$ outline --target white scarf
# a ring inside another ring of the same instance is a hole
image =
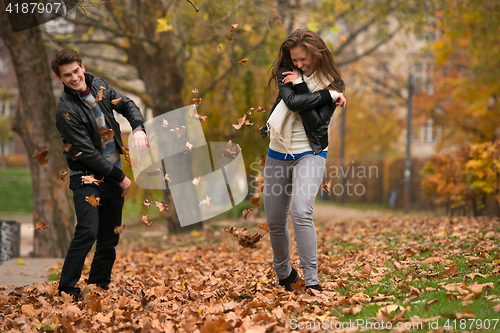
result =
[[[282,98],[267,121],[267,129],[270,134],[270,139],[275,144],[279,145],[286,152],[285,159],[288,154],[293,155],[290,150],[292,131],[292,126],[297,114],[298,113],[289,110]],[[315,72],[310,77],[303,76],[303,79],[311,93],[317,91],[327,88],[323,83],[328,81],[322,77],[323,80],[317,80],[315,76],[320,75]],[[299,72],[293,71],[296,73],[301,76]]]

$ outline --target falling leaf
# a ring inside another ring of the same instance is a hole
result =
[[[192,99],[192,103],[196,105],[194,106],[198,106],[201,102],[201,97],[199,98],[194,98]]]
[[[344,35],[340,36],[341,40],[346,41],[347,39],[347,35]]]
[[[259,228],[267,232],[269,231],[268,228],[268,227],[267,223],[263,223],[263,224],[258,225],[258,229]]]
[[[173,30],[173,25],[171,25],[167,24],[167,22],[173,15],[173,13],[165,17],[158,19],[157,20],[158,26],[157,24],[156,33],[168,32],[167,31]]]
[[[37,150],[34,155],[32,156],[38,160],[40,165],[45,165],[48,163],[48,159],[46,159],[47,153],[48,155],[48,150],[46,149],[40,153],[39,154]]]
[[[189,114],[192,118],[200,120],[202,122],[204,122],[207,117],[208,116],[201,116],[201,115],[198,110],[197,110],[195,105],[191,105],[189,110]]]
[[[219,54],[222,52],[222,44],[220,44],[216,51],[218,55]]]
[[[159,209],[160,213],[161,212],[165,210],[167,210],[170,208],[167,205],[162,202],[155,201],[156,205]]]
[[[192,150],[193,145],[188,142],[186,142],[186,146],[185,144],[187,151],[186,149],[185,154],[189,154]]]
[[[249,59],[245,58],[243,59],[237,62],[240,64],[245,64],[248,60]]]
[[[205,199],[201,201],[200,200],[199,206],[206,205],[209,207],[210,207],[210,202],[211,198],[206,195],[206,199]]]
[[[152,203],[152,201],[150,201],[147,199],[145,199],[143,203],[144,206],[149,207],[150,207],[150,206]]]
[[[112,129],[100,128],[99,131],[100,136],[104,139],[104,142],[108,141],[110,138],[114,137],[114,131]]]
[[[259,162],[259,163],[261,166],[265,166],[265,156],[263,155]]]
[[[122,99],[122,97],[120,97],[120,98],[112,100],[111,103],[116,106],[117,105],[119,104]]]
[[[67,113],[63,114],[64,117],[68,120],[70,120],[69,113]]]
[[[164,127],[168,127],[168,121],[164,119],[163,118],[162,126]]]
[[[256,112],[264,112],[266,111],[259,106],[255,111]]]
[[[200,176],[196,177],[195,177],[192,182],[197,188],[198,185],[200,180]]]
[[[175,133],[177,137],[178,138],[179,138],[184,134],[186,127],[184,126],[182,126],[180,130],[179,128],[171,129],[170,131]]]
[[[98,207],[99,205],[100,198],[98,196],[97,199],[93,193],[90,197],[86,196],[85,201],[90,202],[88,203],[94,207]]]
[[[322,186],[323,191],[327,192],[325,193],[330,193],[331,181],[330,179],[329,181],[325,183],[324,181],[323,184],[323,188]]]
[[[249,120],[246,120],[244,124],[247,125],[252,125],[255,123],[250,123]]]
[[[229,159],[233,159],[236,158],[241,151],[241,147],[237,144],[233,145],[230,139],[229,141],[226,145],[225,149],[222,151],[222,155],[227,158]]]
[[[149,227],[154,223],[152,222],[148,219],[148,215],[144,215],[143,217],[142,215],[141,223],[142,223],[148,226]]]
[[[193,94],[197,94],[199,92],[197,88],[193,89],[192,92]]]
[[[96,97],[95,99],[95,103],[99,103],[98,102],[103,100],[103,94],[106,89],[105,87],[101,86],[99,92],[98,92]]]
[[[64,151],[69,152],[70,148],[71,150],[72,144],[68,143],[67,143],[65,143],[64,146]]]
[[[258,207],[259,207],[263,204],[260,201],[260,196],[258,195],[251,197],[250,202],[251,200],[251,203]]]
[[[252,111],[255,109],[253,108],[249,108],[251,109],[247,110],[246,114],[250,117],[252,117]]]
[[[49,225],[46,224],[42,221],[38,221],[40,222],[37,222],[35,227],[37,231],[38,230],[43,230],[49,228]]]
[[[232,125],[235,129],[239,130],[242,126],[244,123],[245,125],[246,114],[241,118],[236,119],[238,120],[238,124],[237,125],[233,124]]]
[[[239,240],[239,244],[244,247],[255,248],[257,248],[255,244],[259,242],[264,236],[264,234],[260,235],[261,234],[256,233],[253,235],[249,232],[247,228],[243,228],[239,230],[233,227],[228,227],[230,228],[224,228],[224,232],[225,231],[231,234]]]
[[[81,178],[84,184],[91,184],[100,185],[98,184],[104,181],[102,180],[98,180],[94,178],[94,175],[89,175],[85,176],[81,176]]]
[[[120,225],[122,226],[116,226],[114,229],[114,233],[117,234],[121,234],[123,231],[125,227],[125,225]]]
[[[238,24],[232,24],[231,27],[231,33],[235,31],[238,26]]]
[[[244,219],[248,219],[248,218],[252,212],[253,208],[249,209],[244,209],[242,213],[243,220]]]
[[[69,173],[63,170],[61,172],[60,180],[63,180],[64,182],[66,175]]]
[[[228,43],[229,42],[235,38],[234,36],[230,37],[232,36],[228,37],[227,38]]]
[[[82,153],[83,152],[80,152],[74,155],[77,157],[80,156]]]
[[[164,176],[164,180],[172,182],[171,181],[170,177],[169,179],[169,174],[165,174]]]

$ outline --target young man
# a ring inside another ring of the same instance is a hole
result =
[[[73,192],[73,197],[77,219],[76,230],[65,259],[59,285],[59,293],[65,292],[71,295],[76,302],[81,291],[76,285],[80,278],[86,256],[96,240],[97,242],[88,282],[108,290],[112,268],[116,257],[115,248],[119,240],[119,235],[114,232],[114,228],[121,225],[123,202],[131,184],[130,180],[121,169],[122,165],[120,154],[124,152],[119,125],[115,119],[113,109],[122,114],[129,122],[133,129],[133,147],[143,152],[148,145],[143,125],[144,121],[139,109],[133,101],[115,91],[106,81],[85,72],[85,68],[80,55],[72,49],[65,48],[55,54],[51,64],[52,68],[60,82],[64,84],[64,90],[60,96],[56,111],[56,125],[63,139],[70,177],[70,188]],[[92,175],[103,182],[86,184],[81,178],[87,175]],[[93,195],[99,201],[96,208],[86,200]],[[102,92],[102,100],[96,99],[102,87],[107,89]]]

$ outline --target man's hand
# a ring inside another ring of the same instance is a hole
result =
[[[125,196],[128,192],[130,188],[131,184],[131,180],[127,177],[125,175],[125,177],[119,184],[120,186],[123,190],[122,197]]]
[[[284,72],[283,75],[288,75],[281,81],[286,84],[288,83],[291,83],[298,79],[299,77],[300,76],[296,73],[292,71],[286,71],[288,72]]]
[[[147,148],[149,146],[148,142],[147,137],[144,131],[140,130],[138,130],[133,133],[132,148],[137,150],[139,154],[143,153]]]

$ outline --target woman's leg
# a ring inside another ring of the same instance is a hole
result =
[[[321,185],[326,163],[326,159],[320,156],[314,155],[306,155],[295,161],[293,168],[293,192],[291,200],[291,216],[294,227],[300,261],[300,265],[302,269],[306,286],[319,285],[317,267],[317,243],[316,232],[312,216],[314,202]]]
[[[264,204],[268,228],[274,257],[273,262],[278,279],[285,279],[291,274],[290,255],[290,238],[287,226],[289,208],[292,189],[290,161],[277,160],[267,156],[264,171]]]

